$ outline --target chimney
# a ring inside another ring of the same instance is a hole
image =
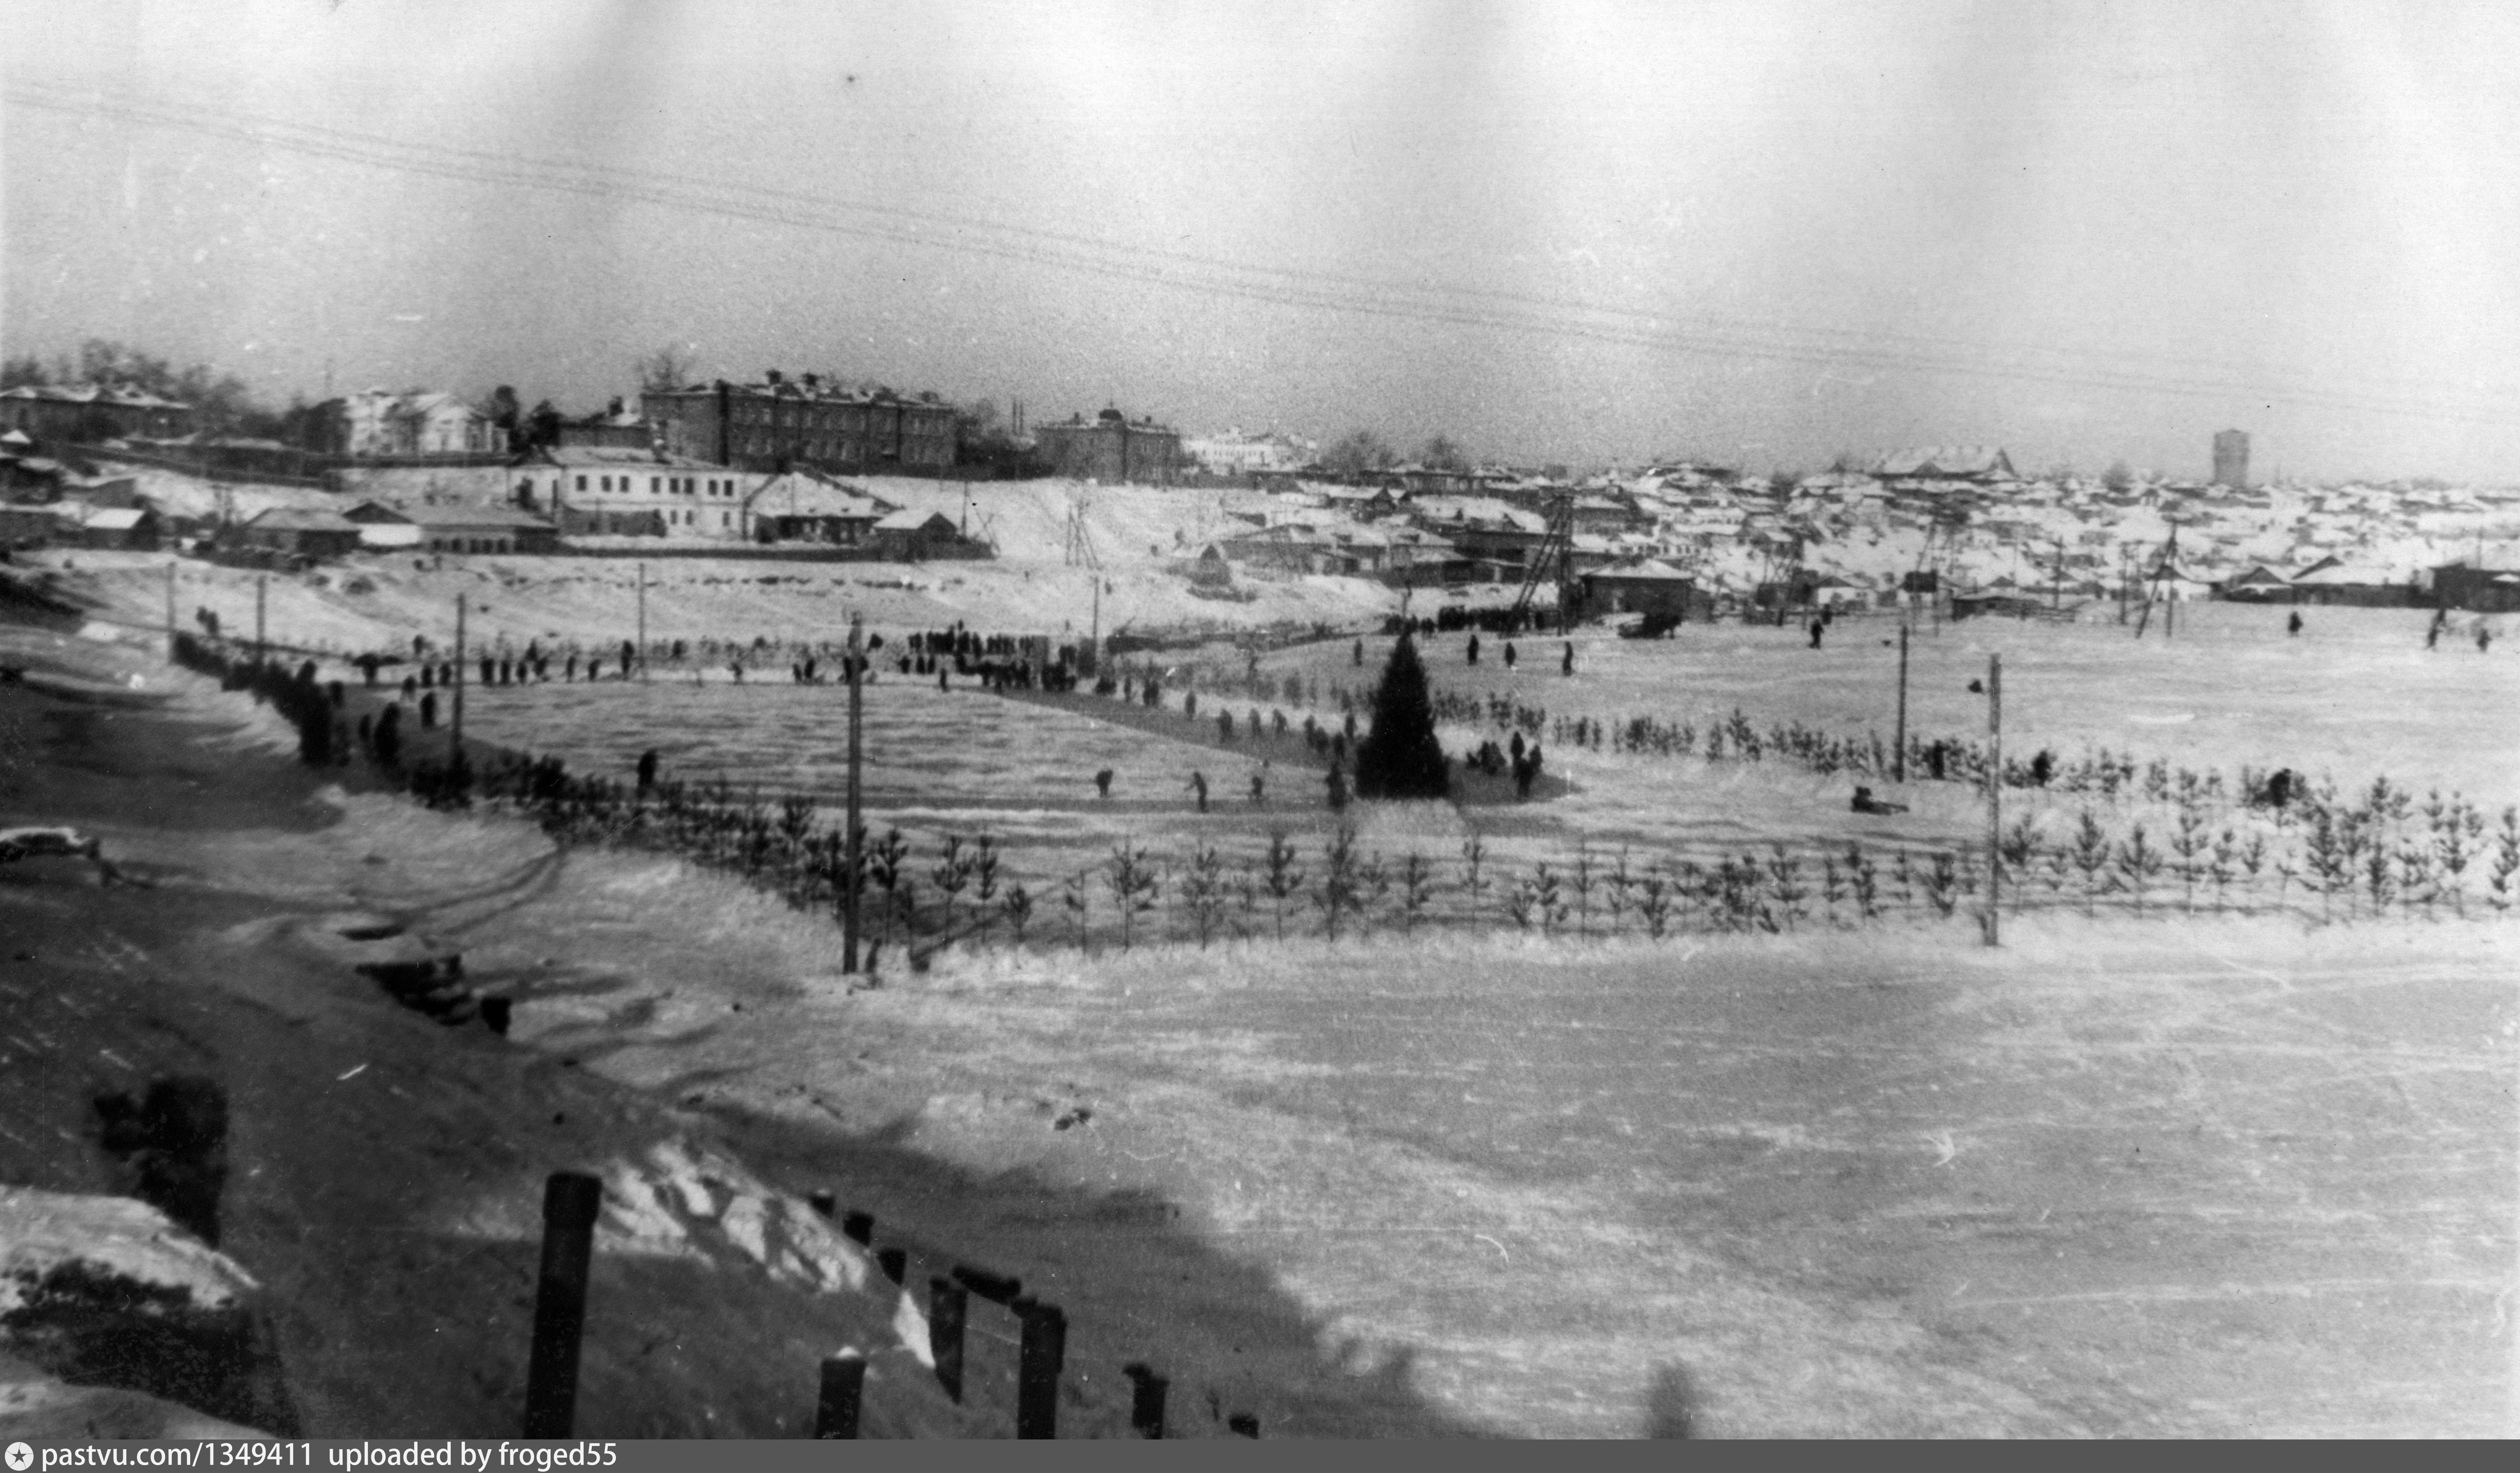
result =
[[[807,373],[801,376],[804,387],[808,391],[818,391],[820,380],[819,374]]]
[[[772,369],[765,371],[765,381],[769,386],[776,387],[782,383],[782,375],[780,371]]]

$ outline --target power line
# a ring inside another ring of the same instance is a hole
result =
[[[1245,263],[900,207],[867,205],[743,184],[607,165],[525,159],[475,150],[412,144],[337,129],[137,99],[90,99],[20,85],[8,93],[12,104],[198,133],[318,158],[446,179],[606,199],[919,248],[980,255],[1219,298],[1416,322],[1530,334],[1658,351],[2199,396],[2262,397],[2362,412],[2501,424],[2516,422],[2509,406],[2451,403],[2434,393],[2385,392],[2247,381],[2232,371],[2212,377],[2034,360],[2077,356],[2060,349],[1994,346],[1908,335],[1802,328],[1715,319],[1706,327],[1685,328],[1643,309],[1467,288],[1420,286]]]

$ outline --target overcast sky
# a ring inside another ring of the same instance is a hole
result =
[[[0,347],[50,354],[97,335],[239,372],[272,400],[378,386],[518,391],[579,412],[635,388],[634,361],[671,342],[707,377],[819,370],[964,399],[1024,400],[1035,422],[1115,404],[1195,431],[1281,425],[1326,439],[1366,425],[1406,448],[1440,431],[1486,457],[1587,462],[1669,454],[1818,469],[1838,453],[1932,443],[2003,443],[2025,469],[2113,460],[2201,476],[2215,429],[2251,430],[2259,474],[2520,478],[2520,8],[2504,4],[1708,4],[970,5],[470,0],[2,0],[9,105],[0,123]]]

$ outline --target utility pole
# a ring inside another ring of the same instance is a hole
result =
[[[2002,793],[2003,770],[2001,719],[2001,655],[1991,655],[1988,681],[1990,746],[1988,859],[1989,863],[1988,902],[1985,918],[1985,940],[1988,946],[2000,945],[2000,904],[2002,874]]]
[[[255,621],[255,658],[257,665],[267,663],[266,619],[267,575],[258,574],[256,581]]]
[[[843,898],[843,974],[858,972],[858,945],[860,929],[861,800],[862,660],[864,648],[862,622],[853,615],[848,644],[847,670],[849,697],[845,821],[845,866],[841,884]]]
[[[467,619],[469,594],[458,593],[454,660],[454,684],[451,698],[450,746],[450,766],[460,771],[464,765],[462,741],[464,703]]]
[[[1906,772],[1908,694],[1910,656],[1911,624],[1904,621],[1901,628],[1894,756],[1894,780],[1904,785]]]
[[[646,578],[644,561],[637,564],[638,587],[637,610],[639,673],[642,684],[649,683],[649,660],[646,613]]]
[[[171,558],[166,569],[165,601],[165,616],[169,659],[173,656],[177,632],[176,590],[178,564]]]
[[[1100,675],[1099,613],[1102,579],[1098,568],[1093,573],[1093,611],[1088,649],[1090,672]]]

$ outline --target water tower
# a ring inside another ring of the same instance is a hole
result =
[[[2248,486],[2249,436],[2240,430],[2228,430],[2215,435],[2213,442],[2213,483],[2231,488],[2244,488]]]

